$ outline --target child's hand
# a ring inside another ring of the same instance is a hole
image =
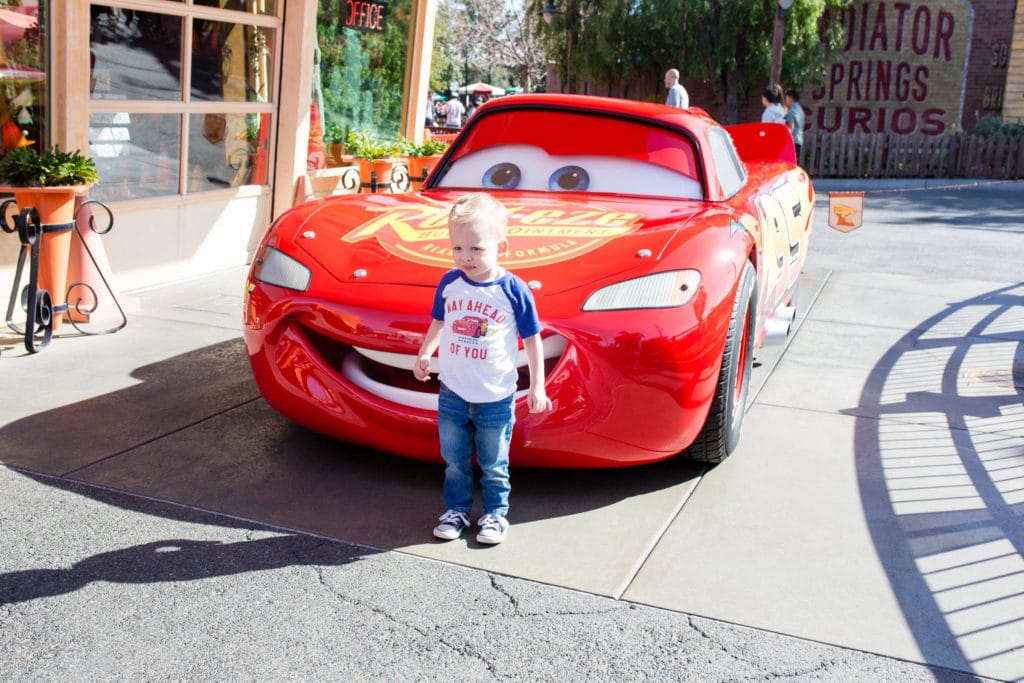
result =
[[[552,401],[547,396],[544,387],[540,386],[541,387],[531,388],[528,394],[528,404],[530,412],[534,413],[550,411],[553,407]]]
[[[427,356],[419,356],[416,361],[413,368],[414,376],[420,381],[425,382],[430,380],[430,358]]]

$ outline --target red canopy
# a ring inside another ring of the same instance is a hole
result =
[[[21,38],[25,31],[30,28],[37,26],[38,21],[36,13],[37,8],[19,8],[24,11],[21,11],[0,8],[0,36],[4,42],[10,42]],[[32,15],[27,13],[32,11]]]

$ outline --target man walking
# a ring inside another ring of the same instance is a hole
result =
[[[460,128],[463,124],[462,120],[466,110],[464,106],[459,99],[454,93],[447,103],[447,111],[446,126],[451,127]]]
[[[689,99],[687,91],[679,82],[680,73],[677,69],[671,68],[665,73],[664,80],[665,85],[668,90],[668,94],[666,100],[666,105],[684,108],[689,108]]]

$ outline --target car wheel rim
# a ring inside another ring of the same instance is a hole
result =
[[[736,355],[737,361],[735,373],[735,381],[733,391],[732,412],[734,421],[744,408],[741,404],[743,393],[743,389],[747,380],[747,361],[749,349],[749,336],[750,332],[749,317],[749,307],[744,316],[744,321],[741,338],[739,344]]]

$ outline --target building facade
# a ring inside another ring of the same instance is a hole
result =
[[[11,0],[0,9],[0,107],[5,148],[25,144],[82,150],[98,162],[102,177],[89,196],[110,206],[115,226],[101,240],[117,291],[171,282],[246,264],[267,224],[294,204],[306,180],[328,175],[310,138],[332,126],[368,126],[416,140],[422,137],[437,0],[72,0]],[[847,29],[847,41],[819,87],[804,90],[809,129],[939,135],[972,128],[985,115],[1001,115],[1008,120],[1024,119],[1024,13],[1019,0],[861,0],[837,17]],[[659,99],[660,73],[621,91],[581,88],[579,92]],[[0,233],[0,283],[11,283],[20,246],[16,237]],[[694,104],[716,111],[709,90],[688,82]],[[758,97],[750,96],[744,120],[760,118]]]
[[[357,70],[341,69],[361,107],[348,113],[414,140],[423,134],[421,113],[426,105],[436,0],[377,1],[283,0],[16,0],[0,10],[3,46],[0,82],[3,86],[4,144],[80,150],[98,162],[101,177],[88,196],[109,206],[114,217],[113,229],[101,239],[116,289],[121,291],[176,281],[248,263],[259,237],[272,219],[293,205],[305,175],[319,173],[310,157],[310,128],[322,126],[322,83],[332,75],[320,73],[321,48],[344,47],[333,67],[335,77],[346,57]],[[0,282],[12,282],[19,246],[17,237],[0,234]],[[393,44],[398,33],[403,49],[380,48],[385,33]]]
[[[1010,45],[1007,63],[1007,73],[1005,89],[1003,95],[1003,117],[1009,121],[1024,121],[1024,1],[1018,0],[1016,14],[1014,20],[1013,38]],[[1003,59],[1001,54],[998,59]]]
[[[840,52],[826,70],[824,82],[806,91],[802,102],[807,112],[808,129],[813,131],[915,134],[938,136],[959,131],[971,131],[984,116],[1002,116],[1007,99],[1008,75],[1019,3],[1015,0],[923,0],[896,2],[872,0],[855,2],[834,19],[842,24],[846,40]]]

